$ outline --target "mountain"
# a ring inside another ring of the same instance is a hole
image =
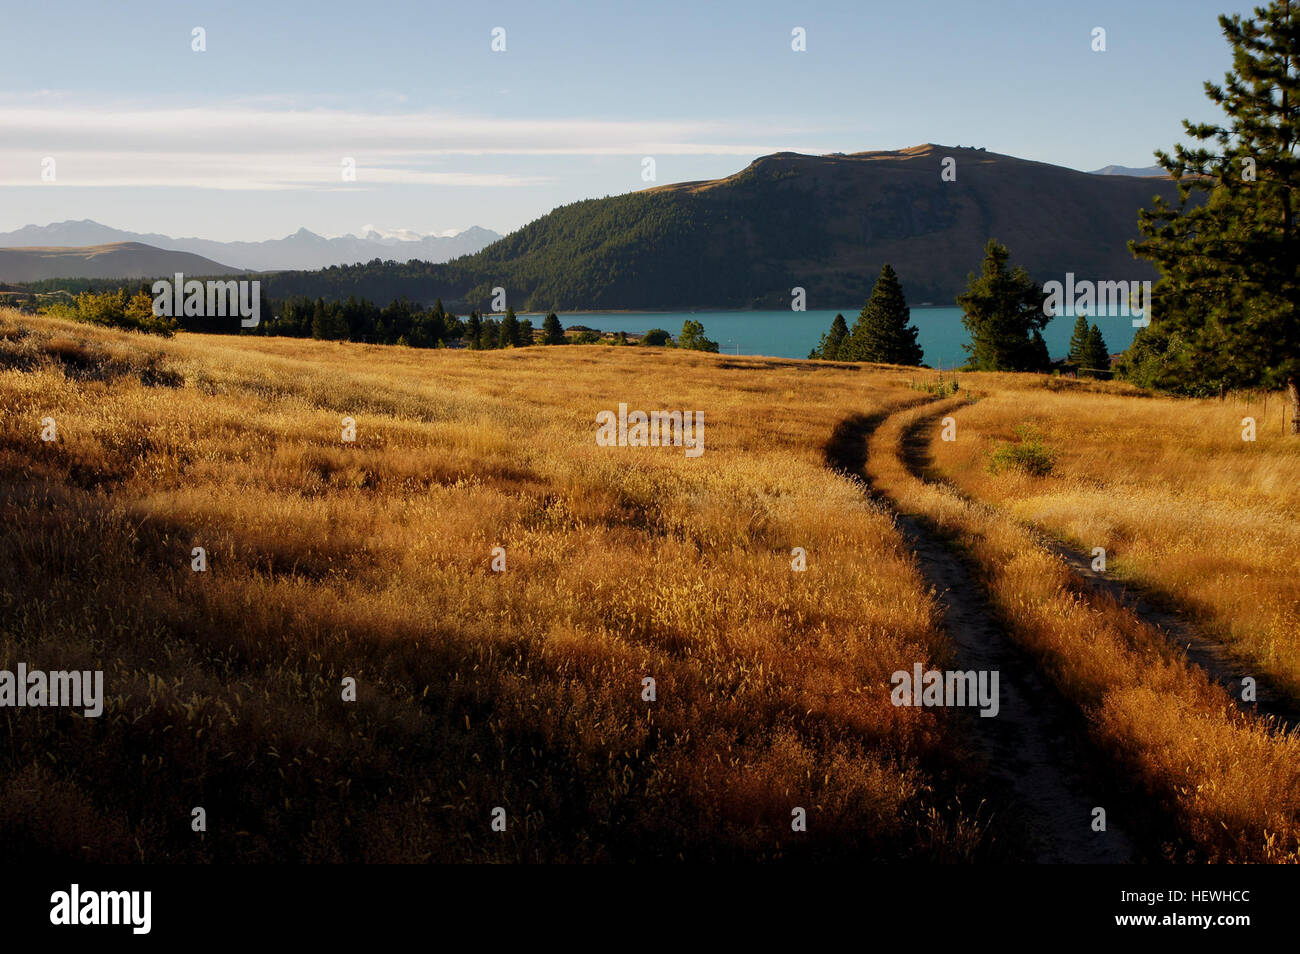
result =
[[[0,233],[0,247],[94,246],[124,242],[143,243],[157,248],[188,252],[231,263],[243,270],[265,271],[287,269],[314,269],[335,265],[367,262],[377,258],[404,262],[413,259],[440,263],[475,252],[501,237],[498,233],[476,226],[452,236],[425,235],[408,238],[386,236],[372,229],[360,237],[351,234],[330,239],[302,229],[284,238],[257,242],[220,242],[194,238],[176,238],[154,233],[136,233],[112,228],[90,220],[57,222],[46,226],[29,225],[9,233]]]
[[[1088,173],[1094,175],[1115,175],[1137,177],[1164,177],[1169,174],[1161,167],[1156,165],[1141,168],[1118,165],[1110,165]]]
[[[134,241],[78,247],[36,247],[0,248],[0,282],[27,282],[53,278],[151,278],[170,277],[178,271],[190,276],[208,276],[237,274],[242,271],[194,254],[161,249]]]
[[[718,180],[682,183],[562,206],[475,254],[443,265],[354,266],[268,276],[268,295],[366,296],[380,302],[402,295],[425,303],[437,296],[457,307],[487,305],[493,286],[505,287],[512,307],[532,310],[742,308],[789,308],[792,288],[805,288],[808,308],[855,308],[864,301],[883,263],[892,263],[911,302],[950,302],[980,265],[985,241],[992,236],[1008,245],[1013,259],[1041,282],[1071,271],[1082,280],[1154,280],[1154,267],[1131,256],[1126,243],[1137,236],[1138,211],[1158,194],[1176,202],[1173,181],[1097,175],[974,149],[928,144],[901,150],[813,156],[785,152],[759,158],[737,174]],[[941,180],[941,159],[955,159],[956,181]]]

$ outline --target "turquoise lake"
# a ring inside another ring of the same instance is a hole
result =
[[[638,313],[575,313],[558,315],[564,326],[581,325],[605,331],[643,332],[656,327],[677,335],[688,318],[702,322],[707,337],[719,343],[720,351],[733,354],[797,358],[806,358],[838,313],[842,313],[851,328],[862,305],[852,308],[801,312],[781,311]],[[969,342],[969,336],[961,321],[961,309],[954,307],[911,307],[911,317],[928,365],[950,367],[962,364],[967,359],[962,345]],[[1127,349],[1133,337],[1132,317],[1091,317],[1099,327],[1112,354]],[[1043,332],[1052,358],[1065,358],[1074,322],[1074,316],[1056,317]],[[534,324],[540,328],[541,316],[531,316]]]

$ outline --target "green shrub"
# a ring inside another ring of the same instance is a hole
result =
[[[909,383],[912,389],[925,392],[939,398],[944,398],[955,395],[959,390],[957,378],[946,380],[942,379],[935,381],[923,381],[919,382],[914,379]]]
[[[1049,475],[1053,470],[1058,451],[1043,444],[1043,435],[1031,425],[1024,424],[1015,428],[1019,443],[1002,443],[990,454],[989,471],[996,474],[1008,469],[1038,477]]]
[[[718,353],[719,349],[718,343],[705,337],[703,323],[689,319],[684,322],[682,330],[678,338],[678,347],[688,350],[696,350],[714,353]]]

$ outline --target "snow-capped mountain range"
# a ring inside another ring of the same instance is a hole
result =
[[[0,235],[0,248],[67,247],[99,246],[124,242],[140,243],[161,249],[190,252],[236,268],[257,271],[322,268],[327,266],[367,262],[377,258],[402,262],[415,259],[439,263],[480,250],[502,237],[496,232],[475,226],[454,235],[421,235],[407,231],[385,234],[370,227],[364,234],[326,238],[303,228],[285,238],[260,241],[221,242],[195,238],[177,238],[155,233],[137,233],[113,228],[90,220],[66,221],[43,226],[31,225]]]

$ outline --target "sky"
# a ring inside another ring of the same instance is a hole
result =
[[[477,225],[506,233],[565,203],[668,183],[728,176],[770,152],[847,153],[933,143],[976,147],[1087,171],[1111,164],[1145,166],[1182,137],[1181,119],[1218,119],[1203,91],[1204,80],[1220,81],[1231,62],[1216,16],[1249,9],[1230,0],[937,0],[820,2],[425,2],[246,2],[6,0],[0,14],[0,231],[85,217],[131,231],[231,241],[282,237],[302,227],[329,236],[374,229],[386,234],[444,234]],[[1093,51],[1095,27],[1105,29],[1106,51]],[[806,50],[793,50],[795,28],[804,30]],[[654,182],[643,179],[646,157],[654,159]]]

